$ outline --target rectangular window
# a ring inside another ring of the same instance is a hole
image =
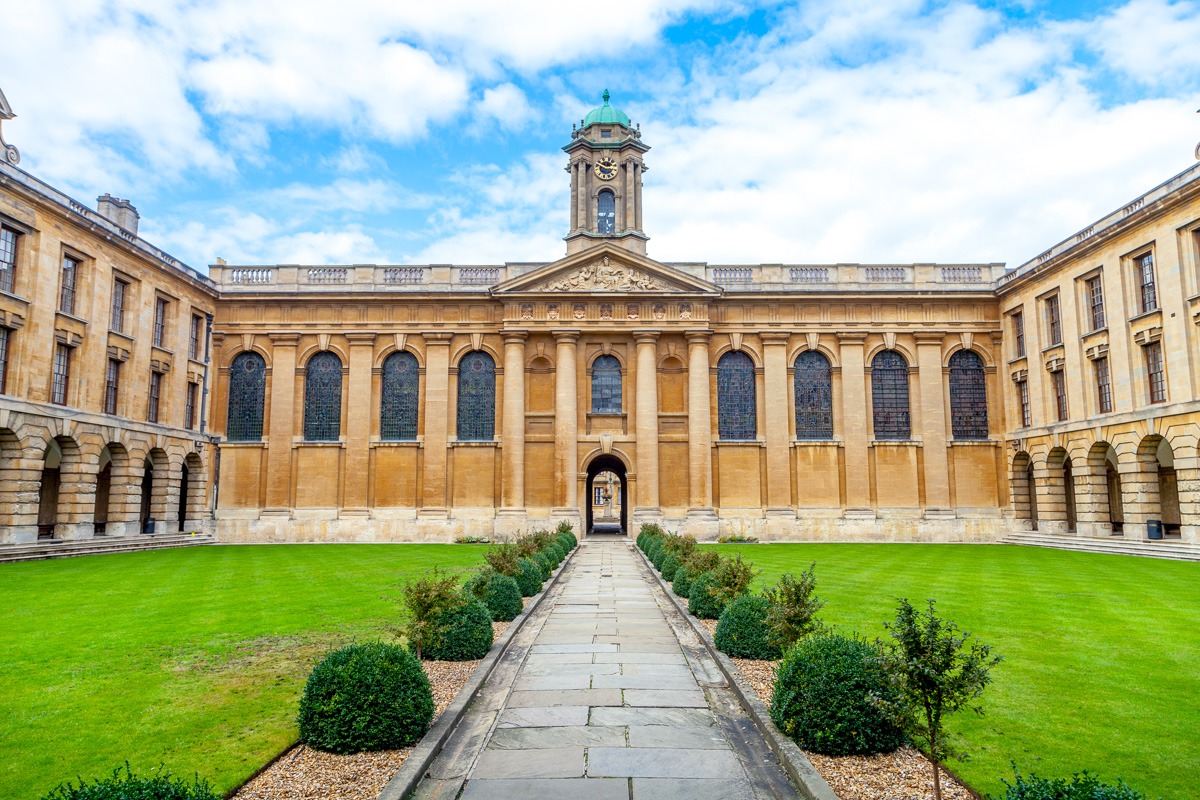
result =
[[[129,283],[120,279],[115,279],[113,286],[111,309],[111,319],[110,330],[120,333],[124,333],[125,328],[124,324],[125,306]]]
[[[189,345],[189,355],[191,359],[200,360],[201,356],[201,344],[203,325],[203,317],[196,315],[192,315],[191,322]]]
[[[0,327],[0,394],[6,393],[7,387],[7,372],[9,347],[11,339],[11,329]]]
[[[1113,411],[1110,374],[1108,357],[1094,360],[1095,375],[1098,394],[1099,413],[1109,413]]]
[[[164,347],[165,331],[168,302],[162,298],[156,298],[155,307],[155,315],[153,341],[153,345],[160,348]]]
[[[121,362],[115,359],[109,359],[106,377],[105,400],[105,414],[116,415],[119,392],[120,374]]]
[[[6,227],[0,227],[0,291],[10,293],[14,291],[17,254],[18,233]]]
[[[59,311],[66,314],[74,315],[76,303],[76,291],[78,275],[79,261],[66,255],[62,260],[61,277]]]
[[[1153,256],[1151,252],[1135,258],[1140,290],[1141,313],[1153,311],[1158,309]]]
[[[1031,418],[1031,410],[1029,396],[1028,384],[1027,380],[1022,380],[1017,382],[1020,403],[1021,407],[1022,427],[1030,427],[1032,423]]]
[[[598,506],[603,505],[603,488],[599,486],[593,486],[593,506]]]
[[[1012,315],[1012,323],[1016,347],[1016,357],[1026,357],[1026,351],[1025,330],[1023,316],[1023,312],[1018,312]]]
[[[63,405],[67,404],[70,366],[71,348],[57,343],[54,357],[51,402],[56,404]]]
[[[1166,402],[1165,375],[1162,354],[1161,342],[1152,342],[1144,347],[1149,385],[1150,404]]]
[[[1046,298],[1045,303],[1045,308],[1048,337],[1050,345],[1058,345],[1062,343],[1061,313],[1058,295],[1054,295]]]
[[[1097,276],[1086,281],[1086,285],[1091,316],[1091,330],[1095,331],[1104,328],[1106,324],[1102,278]]]
[[[156,371],[152,371],[150,376],[149,391],[148,416],[148,421],[155,423],[159,421],[159,404],[161,391],[162,377],[162,373]]]
[[[1055,396],[1057,415],[1058,421],[1065,421],[1068,417],[1067,395],[1064,371],[1060,370],[1052,373],[1051,372]]]
[[[195,425],[195,419],[199,385],[194,382],[189,382],[187,389],[185,409],[185,427],[188,429],[194,429]]]

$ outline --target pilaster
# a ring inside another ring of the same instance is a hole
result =
[[[634,336],[636,343],[636,390],[635,395],[636,470],[638,475],[638,495],[635,513],[641,516],[657,516],[659,511],[658,414],[657,381],[657,349],[658,331],[635,331]]]
[[[344,479],[343,515],[368,514],[368,481],[369,475],[371,412],[376,406],[372,400],[372,370],[376,334],[369,332],[354,332],[345,334],[349,344],[349,377]]]
[[[525,389],[524,384],[526,332],[521,331],[505,332],[503,414],[501,435],[502,443],[503,489],[501,513],[516,513],[524,510]]]
[[[942,366],[942,349],[944,334],[940,332],[919,332],[915,333],[918,367],[918,395],[924,468],[925,502],[925,517],[943,519],[952,515],[949,486],[947,420],[944,392],[944,376]]]
[[[270,334],[272,344],[270,408],[267,449],[266,495],[264,512],[289,513],[293,505],[291,496],[293,448],[296,415],[295,402],[295,385],[299,334]]]
[[[552,331],[557,344],[555,380],[555,453],[558,507],[556,512],[579,515],[577,498],[578,468],[577,344],[580,334],[578,329]]]
[[[690,505],[687,516],[703,520],[711,520],[715,531],[716,518],[713,506],[712,485],[712,428],[710,390],[710,349],[711,330],[687,331],[689,352],[688,367],[688,424]]]
[[[423,452],[423,473],[420,516],[444,517],[448,515],[447,502],[447,471],[449,426],[451,422],[449,410],[449,352],[452,336],[450,332],[435,332],[422,334],[426,344],[426,385]]]
[[[844,442],[846,507],[846,517],[875,518],[870,498],[869,447],[867,423],[867,398],[864,348],[867,335],[865,331],[846,331],[838,334],[842,387],[841,425]]]
[[[789,511],[792,505],[791,490],[791,468],[789,454],[789,439],[787,363],[786,346],[790,335],[785,332],[763,332],[761,336],[764,348],[764,370],[765,434],[767,469],[767,513]]]

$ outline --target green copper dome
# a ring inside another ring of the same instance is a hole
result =
[[[583,121],[583,128],[595,124],[619,124],[626,127],[630,127],[630,119],[624,112],[617,108],[609,105],[610,94],[606,88],[602,96],[603,105],[595,108],[588,112]]]

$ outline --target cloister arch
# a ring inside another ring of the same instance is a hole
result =
[[[1015,519],[1019,521],[1025,521],[1031,530],[1038,530],[1037,505],[1032,459],[1027,452],[1021,451],[1016,454],[1013,459],[1010,473],[1010,480],[1012,487],[1012,500]]]

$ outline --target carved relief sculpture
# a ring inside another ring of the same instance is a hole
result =
[[[640,270],[612,263],[609,257],[605,256],[601,261],[579,268],[564,276],[548,281],[537,290],[570,292],[585,291],[608,291],[617,292],[670,290],[674,288]]]

